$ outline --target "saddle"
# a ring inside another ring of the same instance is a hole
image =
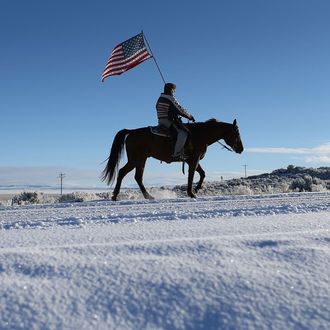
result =
[[[159,126],[151,126],[149,127],[152,134],[158,135],[160,136],[167,137],[171,138],[173,134],[171,134],[171,129],[161,125],[157,125]]]

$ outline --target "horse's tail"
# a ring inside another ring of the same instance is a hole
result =
[[[112,184],[116,176],[120,159],[122,155],[123,150],[126,137],[130,130],[124,129],[117,133],[113,141],[110,154],[107,160],[108,160],[107,164],[102,173],[101,177],[102,181],[106,181],[107,184],[110,185]]]

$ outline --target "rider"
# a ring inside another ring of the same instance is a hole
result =
[[[174,95],[177,86],[173,83],[166,83],[164,86],[164,93],[161,94],[157,101],[156,106],[158,120],[158,124],[170,128],[171,126],[175,129],[177,133],[177,137],[175,145],[174,152],[172,156],[174,160],[184,160],[185,156],[183,150],[188,134],[181,122],[180,117],[184,117],[194,122],[196,121],[193,116],[179,104]]]

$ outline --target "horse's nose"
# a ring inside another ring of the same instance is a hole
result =
[[[242,146],[243,147],[239,148],[238,153],[240,154],[244,151],[244,147]]]

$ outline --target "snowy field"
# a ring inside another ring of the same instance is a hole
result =
[[[248,196],[203,197],[195,200],[182,198],[124,201],[96,201],[77,203],[19,206],[0,206],[0,329],[268,329],[330,329],[330,193],[322,192]]]

